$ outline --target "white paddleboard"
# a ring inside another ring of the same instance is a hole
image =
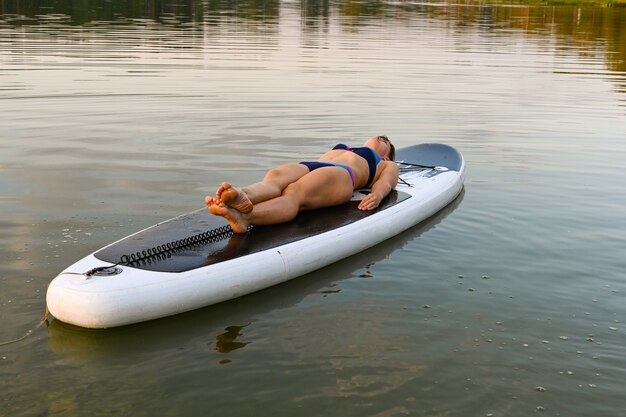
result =
[[[113,243],[89,255],[70,266],[53,279],[47,291],[47,303],[50,313],[58,320],[86,328],[108,328],[160,318],[211,305],[257,291],[305,274],[357,253],[388,239],[430,217],[455,199],[463,187],[465,163],[460,153],[450,146],[439,144],[421,144],[397,150],[397,158],[401,168],[400,183],[375,211],[360,211],[356,207],[366,191],[356,191],[351,202],[335,207],[300,213],[295,220],[285,224],[257,227],[244,234],[233,234],[224,219],[212,215],[204,208],[158,224]]]

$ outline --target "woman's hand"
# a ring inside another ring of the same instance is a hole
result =
[[[358,206],[358,209],[363,210],[372,210],[378,207],[381,202],[397,184],[399,175],[399,169],[397,163],[390,161],[382,161],[379,165],[379,171],[371,188],[371,192],[365,196]]]
[[[371,192],[365,196],[358,205],[358,209],[363,210],[372,210],[379,206],[380,203],[384,197],[376,193]]]

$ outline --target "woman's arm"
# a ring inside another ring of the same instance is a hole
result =
[[[381,161],[379,165],[381,169],[379,176],[374,182],[371,187],[371,191],[360,203],[358,207],[361,210],[371,210],[376,208],[380,203],[391,191],[397,185],[399,174],[399,167],[394,161]]]

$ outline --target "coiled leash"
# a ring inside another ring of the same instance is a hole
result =
[[[234,233],[232,229],[228,224],[220,227],[191,236],[139,251],[122,255],[117,263],[110,265],[95,267],[85,272],[63,272],[63,274],[82,275],[84,279],[88,279],[94,275],[108,276],[117,274],[122,271],[117,266],[135,266],[141,263],[155,262],[169,258],[176,252],[192,247],[220,241],[232,237]],[[247,234],[252,230],[252,226],[248,226]]]

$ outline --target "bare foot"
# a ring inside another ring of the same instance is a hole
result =
[[[247,232],[249,224],[245,217],[245,214],[235,209],[218,202],[217,200],[208,196],[205,199],[208,209],[211,213],[225,218],[233,230],[234,233],[243,233]]]
[[[239,188],[233,187],[230,183],[224,182],[218,189],[215,197],[227,206],[245,214],[250,213],[253,208],[253,204],[243,190]]]

